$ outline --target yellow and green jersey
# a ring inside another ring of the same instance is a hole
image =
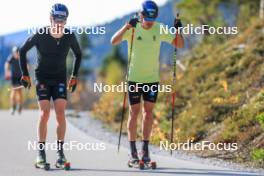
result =
[[[142,27],[139,23],[135,29],[133,47],[131,56],[131,60],[129,66],[128,81],[138,82],[142,83],[146,83],[159,82],[159,59],[161,42],[171,43],[174,39],[174,35],[170,34],[160,34],[160,27],[161,23],[155,22],[151,29],[146,30],[142,28]],[[123,41],[128,41],[128,53],[130,53],[130,48],[132,36],[132,30],[130,30],[125,33],[123,37]]]

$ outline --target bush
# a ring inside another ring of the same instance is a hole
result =
[[[264,113],[259,114],[256,118],[257,120],[260,124],[263,129],[264,129]]]
[[[264,149],[254,149],[250,154],[250,155],[252,159],[252,160],[256,161],[260,163],[264,163]]]

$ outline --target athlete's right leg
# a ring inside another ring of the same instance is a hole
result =
[[[40,112],[40,116],[38,126],[38,142],[39,148],[37,157],[36,162],[36,164],[45,164],[46,162],[45,145],[47,133],[47,125],[50,113],[50,101],[48,100],[39,100],[38,103]]]
[[[38,104],[39,106],[40,116],[38,124],[38,138],[39,142],[44,142],[46,141],[47,129],[47,124],[50,114],[50,87],[45,84],[41,83],[42,82],[37,82],[36,87],[36,93],[38,97]]]

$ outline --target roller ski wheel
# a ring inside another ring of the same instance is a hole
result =
[[[57,168],[63,169],[68,171],[68,169],[69,171],[71,167],[69,162],[64,162],[66,163],[56,163],[55,166]]]
[[[132,168],[133,166],[132,162],[131,164],[129,160],[127,164],[129,168]]]
[[[58,163],[58,161],[55,165],[56,168],[63,169],[67,171],[70,170],[71,166],[70,167],[70,162]]]
[[[46,171],[50,170],[50,164],[48,163],[35,163],[35,168],[42,169],[46,170]]]
[[[65,157],[61,158],[59,158],[56,162],[55,167],[58,168],[63,169],[67,171],[70,170],[71,166],[70,167],[70,162],[67,162],[66,158],[65,160]]]
[[[128,162],[128,167],[131,168],[138,168],[139,166],[139,159],[137,158],[133,158],[135,159],[131,158]]]
[[[140,170],[149,169],[153,169],[153,170],[157,168],[157,165],[155,161],[146,162],[142,160],[140,160],[139,163],[139,168]]]
[[[140,160],[139,163],[139,168],[140,170],[144,170],[145,169],[145,165],[144,161]]]
[[[150,164],[152,170],[153,168],[153,170],[157,168],[157,165],[155,161],[151,161]]]

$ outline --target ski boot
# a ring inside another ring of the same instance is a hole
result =
[[[50,168],[50,164],[46,162],[46,156],[45,152],[40,152],[37,157],[35,165],[36,168],[44,169],[45,170],[49,170]]]
[[[70,170],[70,163],[68,162],[67,161],[65,157],[64,153],[60,152],[58,154],[58,158],[55,165],[56,168],[60,168],[66,170]]]
[[[139,166],[139,161],[138,154],[136,153],[132,155],[131,155],[129,160],[128,163],[128,167],[133,168],[138,168]]]

